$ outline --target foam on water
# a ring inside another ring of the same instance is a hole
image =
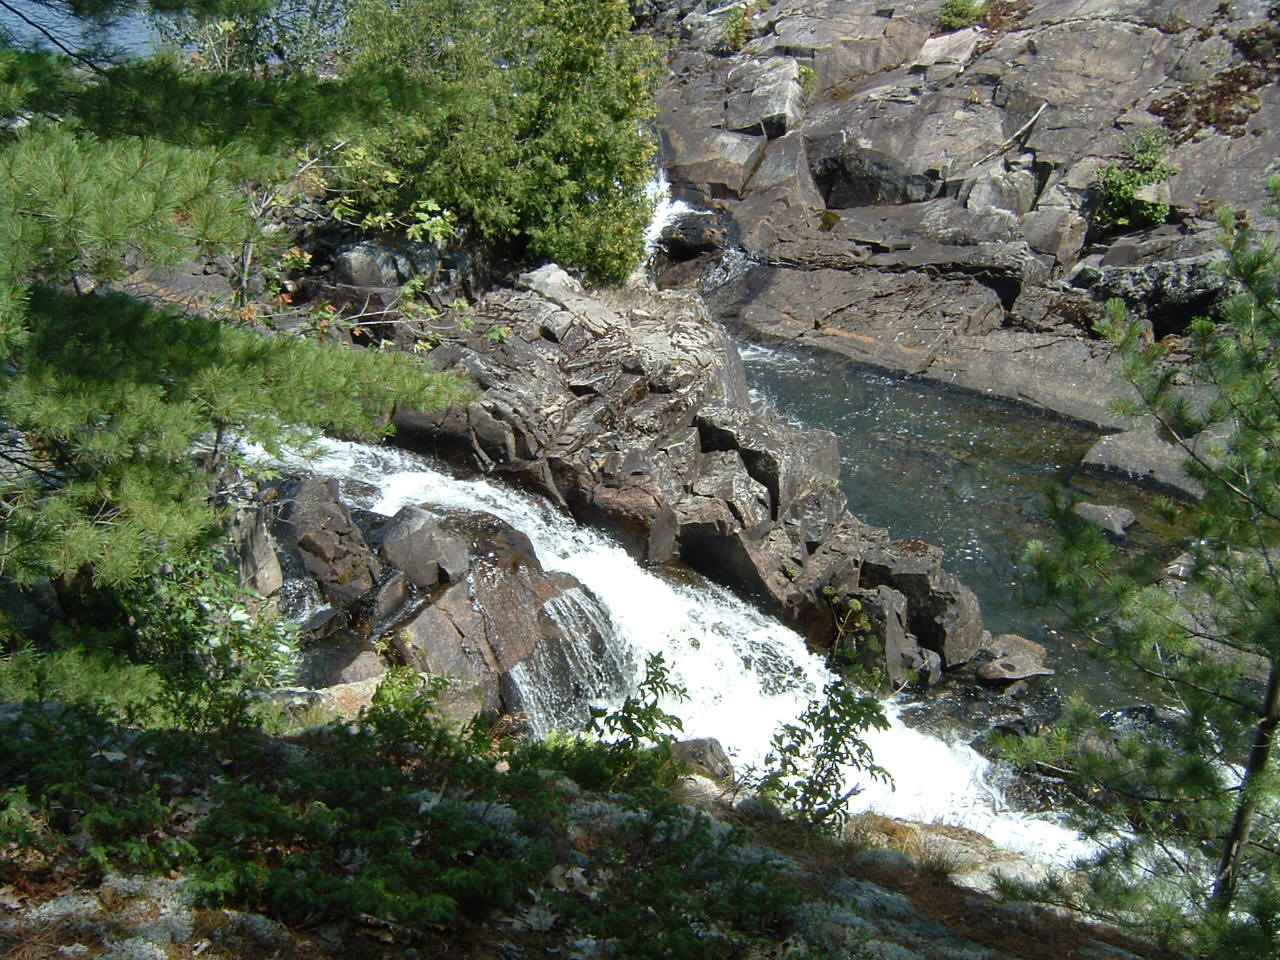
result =
[[[506,520],[530,538],[544,567],[574,575],[598,598],[613,624],[612,636],[625,647],[618,661],[641,665],[648,654],[662,652],[675,680],[688,691],[688,701],[663,705],[683,719],[685,737],[717,737],[739,767],[762,764],[775,729],[796,718],[831,675],[796,633],[715,585],[696,579],[678,583],[638,565],[609,537],[580,526],[545,501],[484,480],[458,480],[414,455],[393,449],[323,441],[316,456],[294,463],[323,475],[360,482],[344,493],[348,501],[389,516],[409,503],[437,510],[462,509],[486,511]],[[1088,851],[1076,834],[1048,820],[1010,811],[992,780],[992,764],[966,745],[948,743],[903,724],[899,706],[889,704],[890,730],[867,735],[877,763],[891,771],[894,787],[871,782],[850,802],[854,810],[871,810],[892,816],[965,827],[984,833],[1002,847],[1031,854],[1046,862],[1063,863]]]

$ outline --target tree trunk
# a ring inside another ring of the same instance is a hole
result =
[[[1254,823],[1259,801],[1253,788],[1257,780],[1264,774],[1269,763],[1277,727],[1280,723],[1280,659],[1272,659],[1265,698],[1255,731],[1254,741],[1250,749],[1230,830],[1225,840],[1215,876],[1210,908],[1214,914],[1225,914],[1232,908],[1236,895],[1242,862]]]

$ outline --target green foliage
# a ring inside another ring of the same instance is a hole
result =
[[[819,86],[819,81],[816,72],[812,66],[808,64],[802,64],[799,68],[799,80],[805,99],[810,101],[816,98],[820,91]]]
[[[240,74],[191,73],[164,59],[80,72],[49,56],[0,49],[0,105],[10,118],[29,111],[30,122],[11,124],[0,137],[0,395],[0,579],[24,582],[91,569],[100,583],[134,581],[164,557],[181,557],[214,527],[213,497],[233,452],[229,433],[272,446],[321,429],[372,438],[396,402],[431,408],[460,395],[457,379],[435,376],[413,359],[327,348],[285,338],[270,339],[143,303],[114,289],[140,265],[162,269],[197,256],[233,251],[242,293],[269,247],[267,222],[294,161],[269,151],[334,132],[345,109],[369,103],[371,117],[422,96],[382,94],[416,85],[353,79],[321,90],[313,77],[257,79]],[[200,464],[190,456],[199,444],[205,448]]]
[[[593,281],[621,281],[638,264],[651,205],[646,193],[654,150],[652,94],[660,66],[649,39],[631,35],[626,0],[542,0],[514,5],[491,0],[460,4],[437,0],[410,0],[394,5],[364,0],[351,10],[343,64],[354,76],[389,63],[402,64],[414,80],[441,93],[436,102],[354,140],[343,153],[335,182],[351,209],[404,219],[419,201],[432,200],[453,213],[469,238],[482,239],[506,251],[546,257],[582,271]]]
[[[980,0],[943,0],[939,15],[939,25],[945,31],[954,31],[972,26],[980,22],[986,11],[985,3]]]
[[[590,936],[616,944],[616,956],[637,960],[702,960],[712,948],[718,957],[752,957],[776,946],[788,929],[792,909],[802,898],[798,889],[786,879],[786,864],[759,848],[749,846],[741,832],[732,830],[701,813],[675,808],[629,818],[610,838],[606,858],[617,875],[605,896],[584,898],[550,895],[542,899],[572,918],[575,924]]]
[[[1023,744],[1022,760],[1066,776],[1077,792],[1073,814],[1107,842],[1083,892],[1057,888],[1053,896],[1188,945],[1207,956],[1225,956],[1214,943],[1274,940],[1278,926],[1276,784],[1272,750],[1280,709],[1280,577],[1273,558],[1280,541],[1280,407],[1274,385],[1280,372],[1280,262],[1273,240],[1258,236],[1228,215],[1223,218],[1225,258],[1221,269],[1238,286],[1217,323],[1202,317],[1191,326],[1192,363],[1176,370],[1167,363],[1164,344],[1152,342],[1116,301],[1101,329],[1121,356],[1123,377],[1135,388],[1134,409],[1153,418],[1162,432],[1189,453],[1188,471],[1206,490],[1201,501],[1177,508],[1191,530],[1184,579],[1175,589],[1153,581],[1159,557],[1124,565],[1096,526],[1073,514],[1068,499],[1055,496],[1051,510],[1062,537],[1056,545],[1032,544],[1026,557],[1041,592],[1066,606],[1107,654],[1159,681],[1171,712],[1162,732],[1148,726],[1115,735],[1086,707],[1070,711],[1064,730],[1043,743]],[[1117,825],[1133,833],[1124,840],[1110,833]],[[1280,199],[1280,177],[1269,185]]]
[[[160,699],[182,726],[191,729],[248,722],[248,704],[243,694],[258,687],[287,685],[294,679],[299,659],[297,628],[265,607],[248,605],[233,574],[210,560],[207,553],[196,558],[178,562],[119,592],[141,655],[157,667],[166,681]]]
[[[873,763],[870,748],[859,734],[866,729],[888,729],[881,702],[874,697],[857,695],[840,680],[832,680],[824,689],[821,697],[810,702],[795,723],[785,724],[774,736],[766,762],[767,772],[757,781],[757,789],[782,801],[804,822],[838,834],[848,820],[845,804],[862,789],[858,783],[845,787],[852,775],[859,772],[888,783],[889,773]]]
[[[0,479],[6,496],[5,534],[0,571],[18,581],[74,573],[88,565],[102,583],[133,580],[163,555],[178,555],[210,531],[215,517],[208,495],[235,449],[227,437],[232,431],[273,448],[320,428],[367,439],[380,434],[386,411],[399,400],[428,410],[460,394],[458,380],[428,374],[413,357],[331,348],[292,338],[269,339],[198,317],[160,310],[122,294],[106,293],[72,297],[37,288],[28,300],[21,361],[0,375],[6,386],[0,417],[12,431],[0,457],[15,468]],[[206,444],[203,466],[189,455],[199,440]]]
[[[64,625],[57,625],[48,646],[37,646],[29,641],[16,643],[0,657],[0,703],[51,702],[92,708],[111,718],[126,722],[167,723],[172,719],[158,710],[163,682],[155,667],[130,660],[122,650],[128,641],[122,635],[96,634],[85,626],[74,632]]]
[[[680,719],[662,709],[661,700],[685,700],[688,692],[672,679],[662,654],[654,654],[646,659],[644,672],[633,693],[614,711],[592,706],[585,733],[602,737],[605,742],[594,746],[581,746],[574,761],[579,773],[585,773],[584,761],[597,769],[588,781],[615,790],[665,793],[680,771],[671,749],[682,726]]]
[[[730,12],[725,24],[724,37],[724,44],[732,51],[740,51],[751,37],[751,27],[749,14],[743,5],[736,7]]]
[[[1168,204],[1160,201],[1139,198],[1139,194],[1144,188],[1162,183],[1178,171],[1164,160],[1168,145],[1168,137],[1159,129],[1145,132],[1135,136],[1129,146],[1129,156],[1119,164],[1110,164],[1101,171],[1095,184],[1099,205],[1096,216],[1099,223],[1108,228],[1125,228],[1164,223],[1169,217],[1171,210]]]

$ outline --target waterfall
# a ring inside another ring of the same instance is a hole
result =
[[[635,672],[626,645],[620,642],[607,611],[595,598],[576,587],[547,601],[543,610],[564,635],[564,644],[541,643],[534,647],[534,653],[509,671],[520,696],[523,711],[535,736],[545,737],[556,729],[582,729],[588,718],[588,704],[612,701],[623,695]]]
[[[658,569],[642,568],[605,535],[578,525],[547,502],[482,479],[458,480],[413,454],[391,448],[323,441],[308,459],[296,458],[291,465],[340,479],[347,502],[390,516],[408,503],[438,510],[463,509],[489,511],[529,536],[545,569],[567,572],[583,583],[600,604],[583,607],[571,600],[546,612],[565,629],[577,631],[585,620],[611,644],[613,663],[631,684],[639,664],[651,653],[662,653],[675,680],[689,692],[686,700],[661,705],[683,719],[683,736],[719,738],[738,769],[763,763],[772,735],[782,723],[794,721],[830,674],[797,634],[717,586],[690,575],[676,579]],[[1075,834],[1049,820],[1009,810],[993,780],[993,765],[966,745],[949,743],[904,725],[899,705],[888,704],[890,729],[866,735],[877,762],[893,774],[894,788],[870,781],[851,802],[852,811],[871,810],[890,816],[966,827],[984,834],[1004,848],[1029,853],[1044,861],[1063,863],[1088,851]],[[552,723],[566,714],[561,698],[529,690],[525,696],[535,709],[548,711],[538,722]],[[590,660],[589,643],[573,656]],[[583,675],[605,678],[610,666]],[[601,704],[618,702],[621,691]],[[594,621],[607,615],[607,628]]]
[[[665,171],[660,169],[646,188],[646,194],[654,205],[654,211],[644,235],[646,259],[653,254],[665,228],[682,214],[699,212],[685,202],[672,199],[670,195],[670,187]]]

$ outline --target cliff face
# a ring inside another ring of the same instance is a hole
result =
[[[704,285],[712,314],[763,339],[803,342],[858,361],[1030,404],[1109,429],[1119,426],[1108,407],[1114,393],[1108,353],[1087,334],[1106,297],[1121,297],[1162,336],[1179,333],[1188,319],[1211,308],[1224,290],[1213,269],[1217,211],[1225,206],[1262,225],[1266,178],[1277,171],[1280,94],[1276,53],[1280,27],[1265,3],[1057,0],[1032,4],[990,2],[978,26],[941,33],[938,3],[890,6],[857,0],[788,0],[770,4],[646,4],[643,12],[676,42],[669,78],[660,96],[664,163],[675,193],[706,212],[669,233],[665,286]],[[1102,187],[1141,168],[1143,143],[1157,143],[1145,169],[1168,166],[1127,186],[1133,202],[1118,208]],[[734,248],[746,256],[746,267],[715,270]]]

